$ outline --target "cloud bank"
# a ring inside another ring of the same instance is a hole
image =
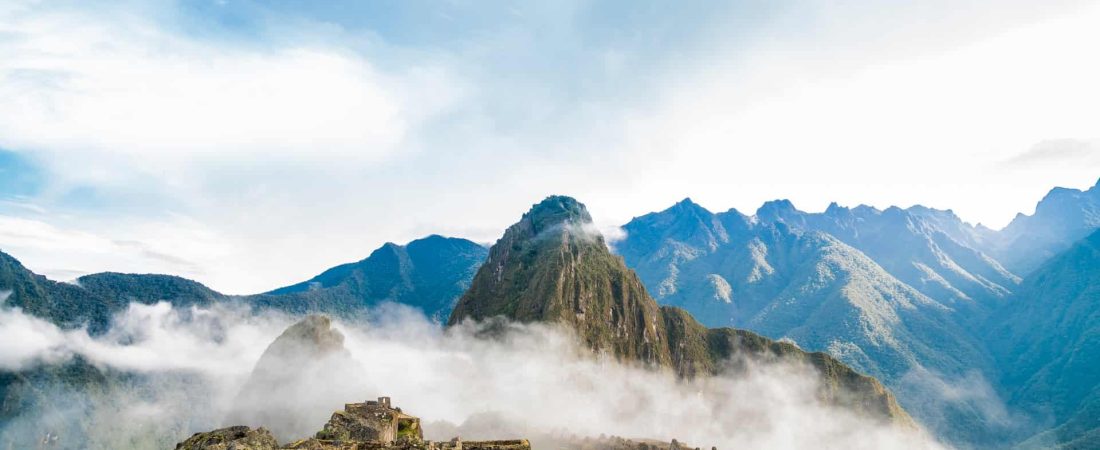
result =
[[[331,373],[329,380],[305,379],[300,389],[277,392],[285,396],[325,394],[332,404],[303,403],[292,412],[318,430],[332,411],[347,403],[387,395],[405,410],[422,418],[429,438],[528,437],[538,440],[554,436],[598,436],[602,434],[639,438],[676,439],[693,445],[726,448],[940,448],[919,434],[882,426],[823,405],[815,397],[814,380],[807,368],[778,365],[755,367],[747,376],[682,382],[667,374],[648,371],[592,357],[578,348],[568,334],[549,326],[508,325],[496,340],[483,339],[477,326],[464,326],[445,331],[409,310],[395,306],[376,312],[372,325],[336,324],[346,338],[347,357],[357,363],[356,373]],[[100,389],[77,391],[63,385],[43,386],[36,406],[19,412],[0,428],[0,443],[53,437],[64,447],[117,448],[169,447],[194,432],[227,425],[227,412],[241,406],[237,394],[262,351],[294,318],[276,314],[253,315],[231,307],[177,310],[162,304],[150,306],[133,305],[118,316],[109,335],[93,339],[80,331],[63,332],[12,308],[0,312],[0,331],[38,343],[28,347],[0,347],[3,368],[31,370],[39,364],[80,357],[114,377]],[[292,436],[300,430],[275,429],[276,435]]]

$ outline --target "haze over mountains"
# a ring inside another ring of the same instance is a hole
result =
[[[638,278],[620,258],[612,255],[601,235],[593,230],[592,219],[584,205],[569,197],[552,196],[531,208],[491,249],[489,258],[477,273],[470,288],[456,306],[449,320],[451,326],[471,319],[480,321],[502,317],[522,322],[546,322],[567,324],[589,348],[624,359],[660,367],[669,367],[682,377],[713,375],[726,370],[729,363],[743,357],[751,360],[772,358],[794,360],[815,366],[824,376],[821,397],[877,418],[908,423],[911,419],[876,380],[858,374],[823,353],[809,354],[788,343],[777,343],[748,332],[727,328],[705,329],[682,309],[657,304],[647,293]]]
[[[989,324],[999,324],[1015,311],[1028,305],[1047,305],[1044,297],[1057,294],[1032,287],[1046,272],[1035,268],[1042,255],[1057,254],[1100,225],[1095,214],[1098,187],[1086,191],[1056,188],[1039,203],[1033,216],[1021,215],[1001,232],[965,223],[951,212],[916,206],[907,209],[860,206],[849,209],[833,204],[824,213],[803,213],[786,200],[766,202],[753,216],[733,210],[715,214],[687,199],[663,211],[635,218],[624,227],[627,237],[615,246],[661,303],[680,305],[707,324],[745,327],[773,338],[791,338],[807,349],[825,349],[844,362],[879,378],[899,395],[899,401],[920,420],[957,444],[1004,445],[1037,428],[1065,420],[1066,414],[1022,418],[1013,415],[1022,401],[1015,392],[1021,380],[1005,377],[995,355],[998,345],[985,333]],[[1071,315],[1075,327],[1097,326],[1094,314],[1100,307],[1095,296],[1080,300]],[[1087,345],[1071,340],[1048,346],[1048,359],[1083,357],[1077,350]],[[1044,435],[1045,444],[1075,439],[1084,428],[1062,428],[1064,436]],[[1031,306],[1031,314],[1054,320],[1042,306]],[[1058,325],[1034,333],[1038,336],[1059,336]],[[1077,275],[1063,274],[1071,285],[1088,286]],[[935,388],[965,383],[964,393]],[[1081,363],[1100,369],[1095,357]]]
[[[364,376],[391,388],[404,385],[421,398],[483,398],[487,392],[498,397],[514,386],[537,397],[534,411],[491,419],[491,423],[525,423],[549,410],[551,424],[581,414],[575,407],[610,409],[613,420],[576,424],[564,430],[585,430],[589,437],[612,429],[630,429],[645,437],[656,431],[651,421],[691,424],[661,431],[659,436],[687,436],[696,441],[714,441],[726,446],[755,442],[781,443],[834,441],[846,448],[937,448],[876,379],[858,373],[823,352],[807,353],[791,343],[777,342],[744,330],[703,328],[681,309],[657,306],[636,276],[593,230],[585,207],[568,197],[552,197],[534,207],[495,245],[449,320],[451,326],[444,335],[416,343],[421,325],[398,313],[380,318],[396,326],[371,346],[354,349],[386,356],[361,358],[362,369],[340,362],[352,354],[287,344],[287,337],[304,335],[335,349],[341,339],[330,331],[327,320],[313,316],[288,329],[265,350],[225,416],[277,427],[275,434],[293,436],[305,428],[320,405],[365,392]],[[87,401],[92,412],[132,384],[156,393],[163,376],[174,380],[176,372],[114,373],[101,367],[104,347],[127,351],[153,337],[174,334],[165,330],[116,331],[143,324],[125,317],[146,309],[172,313],[180,323],[198,327],[186,333],[213,334],[212,346],[233,345],[221,315],[227,313],[230,324],[251,307],[260,318],[296,299],[296,291],[225,299],[200,308],[173,308],[168,301],[149,306],[133,303],[111,323],[103,338],[90,340],[82,330],[64,332],[51,351],[81,355],[94,348],[92,363],[75,358],[61,366],[49,359],[17,358],[13,382],[5,386],[3,411],[10,411],[17,425],[0,427],[0,439],[11,444],[46,430],[45,441],[64,438],[62,448],[73,448],[101,433],[102,422],[98,414],[63,415],[65,423],[50,419],[49,397],[38,393],[42,386],[69,392],[105,392]],[[143,447],[192,428],[194,422],[218,424],[222,414],[183,413],[140,428],[128,429],[103,442]],[[178,376],[194,381],[198,392],[184,395],[222,411],[220,385],[188,370]],[[314,300],[298,309],[315,308],[355,321],[370,307],[348,312],[348,298],[332,304]],[[582,402],[548,410],[538,404],[557,402],[561,390],[578,399],[593,394],[606,398],[598,403]],[[411,334],[413,343],[395,354],[385,348],[401,343],[388,333]],[[437,364],[439,352],[460,352],[422,373],[408,368]],[[18,310],[6,310],[0,320],[34,321]],[[378,371],[396,371],[408,379],[377,378]],[[488,379],[500,379],[473,392],[466,386]],[[471,359],[485,360],[456,372],[455,366]],[[502,406],[514,409],[520,406],[511,394]],[[764,431],[738,426],[749,421],[763,425]],[[14,262],[11,272],[35,278]],[[443,380],[416,382],[427,374],[442,376]],[[339,368],[314,364],[329,359],[328,353]],[[564,369],[559,381],[541,379]],[[39,381],[26,381],[40,371],[46,371]],[[444,403],[444,409],[461,408],[461,403]],[[746,404],[730,409],[730,398]],[[469,378],[454,386],[456,374]],[[486,319],[479,325],[464,319]],[[555,428],[537,428],[544,434]]]
[[[132,302],[151,303],[162,300],[184,307],[229,302],[296,313],[321,312],[349,318],[386,302],[409,305],[438,322],[503,316],[522,322],[566,323],[588,347],[634,361],[671,368],[685,376],[713,372],[721,360],[740,351],[806,360],[825,373],[844,374],[853,369],[881,380],[896,395],[902,407],[943,440],[962,447],[1088,448],[1100,444],[1100,361],[1097,344],[1100,333],[1100,239],[1093,232],[1100,224],[1100,186],[1086,191],[1056,188],[1039,203],[1033,215],[1021,215],[1000,232],[965,223],[951,212],[918,206],[908,208],[830,207],[822,213],[807,213],[782,200],[767,203],[751,216],[732,210],[715,214],[687,199],[665,210],[640,216],[623,226],[627,236],[613,245],[622,260],[609,253],[582,205],[565,197],[552,197],[537,205],[490,250],[470,241],[432,236],[403,246],[387,244],[362,261],[335,267],[308,281],[254,296],[225,296],[186,279],[159,275],[94,274],[80,278],[75,284],[53,282],[29,272],[10,256],[0,254],[0,291],[11,291],[5,303],[68,328],[87,323],[94,334],[108,330],[111,317]],[[763,336],[737,330],[708,329],[703,326],[744,328]],[[810,357],[815,350],[832,356]]]

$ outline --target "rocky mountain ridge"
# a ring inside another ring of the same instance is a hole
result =
[[[1083,190],[1055,188],[1039,203],[1033,216],[1021,215],[1001,232],[963,222],[953,212],[918,206],[882,210],[864,205],[849,209],[833,203],[823,213],[805,213],[786,200],[767,202],[752,216],[733,210],[715,214],[687,199],[665,210],[637,217],[625,226],[626,238],[614,246],[663,304],[682,306],[709,325],[732,325],[757,331],[773,338],[792,338],[806,349],[827,351],[850,365],[874,375],[892,387],[908,410],[958,445],[1006,445],[1016,431],[986,399],[938,404],[921,379],[970,379],[977,373],[994,389],[1001,390],[1010,407],[1022,407],[1011,374],[1016,368],[1005,365],[1002,338],[1024,329],[1029,316],[1019,312],[1021,299],[1041,298],[1035,279],[1018,277],[1100,226],[1099,187]],[[1034,328],[1031,337],[1050,344],[1070,322]],[[1060,340],[1061,351],[1070,353],[1087,345],[1071,340]],[[1063,420],[1042,418],[1053,413],[1032,411],[1038,422]],[[1082,283],[1080,274],[1063,273],[1059,277]],[[1044,320],[1053,312],[1034,310],[1028,313]],[[1014,312],[1021,322],[1014,325],[1003,323]],[[1054,297],[1078,295],[1060,287]],[[1040,385],[1068,383],[1048,377]],[[1082,412],[1083,417],[1098,417],[1097,413]]]
[[[92,334],[103,333],[110,325],[111,316],[125,309],[132,302],[147,304],[165,301],[176,307],[205,306],[215,302],[236,302],[256,308],[270,308],[298,314],[321,313],[344,317],[359,316],[366,310],[386,302],[410,306],[439,321],[444,320],[487,254],[487,248],[468,240],[433,235],[402,246],[389,243],[376,250],[367,258],[358,262],[337,266],[307,281],[261,294],[239,296],[222,294],[194,281],[172,275],[144,274],[100,273],[82,276],[71,282],[57,282],[31,272],[13,257],[0,251],[0,292],[10,292],[5,303],[66,328],[87,327]]]
[[[846,208],[833,204],[824,213],[803,213],[784,201],[771,202],[751,216],[732,210],[715,214],[688,200],[665,211],[640,217],[626,226],[629,245],[615,244],[646,287],[662,304],[683,307],[710,326],[733,325],[750,329],[773,338],[789,337],[806,349],[825,351],[858,369],[889,382],[913,362],[939,370],[964,363],[988,374],[990,366],[1007,367],[1020,346],[986,350],[986,341],[997,331],[1023,329],[1008,318],[1028,316],[1011,307],[1043,296],[1037,286],[1055,286],[1060,295],[1074,295],[1048,271],[1043,283],[1011,280],[1034,269],[1045,256],[1033,256],[1034,261],[1014,261],[1015,255],[1055,255],[1097,226],[1096,197],[1099,188],[1085,190],[1055,188],[1039,203],[1033,216],[1020,215],[1007,229],[996,231],[962,222],[951,211],[921,207],[877,209],[865,206]],[[111,316],[132,301],[147,303],[164,300],[181,307],[247,299],[253,306],[277,308],[295,313],[324,312],[343,316],[385,299],[410,305],[441,320],[447,317],[445,306],[462,292],[461,283],[468,283],[487,251],[468,240],[472,256],[481,248],[480,260],[468,264],[464,282],[462,267],[415,263],[408,246],[388,245],[378,250],[380,258],[336,267],[310,280],[263,294],[243,297],[225,296],[189,280],[170,276],[103,273],[86,276],[73,283],[57,283],[30,272],[10,256],[0,253],[0,293],[11,292],[5,303],[68,328],[87,325],[94,334],[108,329]],[[1049,343],[1050,354],[1072,355],[1068,347],[1089,341],[1049,341],[1067,321],[1035,328],[1035,338]],[[1048,370],[1011,376],[1004,395],[1014,398],[1015,382],[1054,386],[1064,378],[1034,375]],[[416,280],[431,279],[443,273],[454,296],[434,294],[447,289],[422,289]],[[1086,284],[1083,274],[1057,270],[1058,277]],[[371,268],[383,268],[393,276],[372,282]],[[677,366],[676,371],[709,371],[689,363]],[[900,257],[891,245],[896,235],[899,248],[908,249]],[[462,257],[440,256],[443,261],[468,261]],[[1051,413],[1052,421],[1067,417],[1066,412]],[[1082,406],[1085,420],[1098,416]],[[425,276],[428,265],[440,273]],[[920,389],[900,395],[923,395]],[[708,353],[704,347],[687,353]],[[665,306],[654,317],[665,317]]]
[[[1039,201],[1032,215],[1018,214],[1009,225],[995,235],[990,252],[1016,273],[1026,275],[1052,257],[1071,247],[1072,244],[1084,238],[1100,227],[1100,180],[1096,185],[1084,190],[1056,187]]]
[[[822,375],[821,396],[827,400],[886,421],[912,425],[911,419],[897,404],[890,393],[874,379],[858,373],[824,353],[806,353],[790,343],[776,342],[747,331],[727,328],[707,329],[680,308],[658,305],[649,295],[640,280],[621,258],[611,254],[602,236],[593,230],[591,218],[584,205],[569,197],[553,196],[534,206],[491,247],[488,259],[475,276],[468,291],[460,300],[448,322],[451,326],[465,320],[485,321],[498,316],[521,322],[548,322],[564,325],[592,350],[610,354],[623,361],[673,370],[682,377],[710,376],[729,369],[724,362],[744,357],[757,360],[779,360],[803,363],[813,367]]]

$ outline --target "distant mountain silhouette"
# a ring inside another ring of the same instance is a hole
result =
[[[19,307],[29,313],[49,320],[65,328],[85,326],[94,334],[106,331],[114,314],[124,309],[132,302],[147,304],[166,301],[176,306],[206,305],[219,301],[234,301],[260,308],[271,308],[298,313],[318,312],[342,316],[353,316],[386,301],[411,306],[440,321],[445,319],[457,299],[465,290],[488,251],[485,247],[470,241],[433,235],[403,246],[387,243],[364,260],[335,267],[310,280],[263,294],[239,296],[221,294],[197,282],[170,275],[101,273],[83,276],[71,283],[56,282],[33,273],[11,256],[0,251],[0,292],[10,291],[6,304]]]
[[[110,273],[102,273],[80,277],[73,283],[63,283],[50,280],[27,269],[18,260],[0,251],[0,292],[9,291],[6,305],[19,307],[30,314],[47,319],[64,328],[87,326],[92,334],[102,333],[108,328],[113,314],[126,308],[130,302],[151,303],[167,301],[177,306],[204,305],[227,297],[196,282],[170,275],[141,275]]]
[[[1005,297],[1020,279],[1005,269],[995,260],[982,252],[983,243],[989,238],[982,231],[965,223],[951,212],[916,206],[907,210],[895,207],[882,210],[862,205],[855,208],[841,207],[834,203],[823,213],[808,213],[797,210],[788,201],[768,202],[755,215],[760,223],[784,223],[793,229],[824,232],[861,251],[897,278],[921,292],[942,302],[964,308],[981,308],[992,300]]]
[[[364,260],[334,267],[307,281],[275,290],[257,297],[259,302],[274,304],[286,309],[296,309],[300,306],[311,305],[310,311],[337,313],[342,309],[374,306],[385,301],[413,306],[429,317],[441,321],[446,319],[458,298],[467,288],[472,277],[487,255],[488,249],[469,240],[432,235],[412,242],[404,246],[388,243],[373,252]],[[326,310],[326,305],[341,305],[335,310]]]
[[[1084,191],[1059,187],[1052,189],[1037,205],[1033,215],[1018,214],[1010,224],[996,235],[993,252],[1009,269],[1018,274],[1025,275],[1053,256],[1067,249],[1074,243],[1084,238],[1100,227],[1100,183]]]
[[[638,217],[623,227],[628,236],[614,245],[630,267],[634,267],[650,290],[659,293],[661,303],[682,307],[709,326],[734,326],[758,332],[774,339],[790,338],[807,350],[825,351],[849,365],[881,379],[894,390],[910,412],[957,442],[989,440],[979,423],[985,420],[970,403],[936,398],[910,386],[916,374],[931,373],[952,378],[965,376],[972,371],[993,375],[993,364],[980,342],[957,319],[960,309],[977,310],[976,302],[962,293],[943,302],[925,295],[892,275],[862,252],[818,228],[846,231],[865,240],[865,245],[886,246],[888,229],[896,228],[903,246],[895,254],[883,253],[895,259],[926,257],[924,250],[904,250],[905,238],[935,249],[935,238],[926,228],[911,229],[909,225],[919,221],[903,211],[884,213],[867,208],[854,214],[869,216],[857,221],[852,213],[832,208],[828,216],[799,213],[788,201],[768,202],[756,216],[745,216],[733,210],[716,215],[687,199],[663,211]],[[985,285],[975,283],[967,286],[985,292]],[[984,267],[1000,267],[994,262]]]

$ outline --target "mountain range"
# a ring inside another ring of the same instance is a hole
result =
[[[254,303],[273,304],[288,310],[314,310],[331,313],[345,313],[361,307],[373,307],[385,301],[413,306],[432,319],[443,322],[450,313],[456,300],[468,287],[474,273],[485,259],[488,251],[485,247],[470,240],[433,235],[422,239],[415,240],[403,246],[389,243],[374,251],[364,260],[334,267],[306,281],[274,290],[251,299]]]
[[[613,243],[615,256],[592,227],[583,205],[564,197],[551,197],[531,210],[490,249],[467,240],[432,236],[405,245],[387,244],[362,261],[334,267],[309,280],[261,294],[228,297],[187,279],[164,275],[94,274],[64,284],[33,274],[13,258],[0,252],[0,292],[11,291],[6,303],[69,328],[86,324],[94,334],[109,328],[111,315],[133,302],[168,301],[180,307],[229,300],[296,313],[319,312],[351,317],[385,302],[406,304],[441,323],[502,316],[521,321],[549,321],[567,325],[592,349],[638,363],[671,368],[685,377],[713,373],[716,362],[737,348],[751,353],[808,359],[820,370],[857,371],[878,378],[897,395],[901,406],[944,440],[960,447],[1091,448],[1100,445],[1100,363],[1097,359],[1100,279],[1096,229],[1100,226],[1100,186],[1084,190],[1056,188],[1039,202],[1033,215],[1020,214],[1002,231],[965,223],[951,211],[920,206],[880,209],[864,205],[848,208],[833,204],[822,213],[805,213],[786,200],[769,201],[750,216],[734,210],[714,213],[687,199],[665,210],[637,217],[624,226],[626,238]]]
[[[810,350],[826,351],[851,366],[880,379],[900,395],[904,405],[919,419],[954,441],[987,440],[973,434],[989,430],[975,404],[934,397],[912,386],[915,375],[959,378],[971,371],[992,374],[992,361],[971,333],[953,318],[961,303],[968,310],[978,309],[980,304],[958,289],[943,289],[944,285],[923,284],[927,291],[948,296],[940,301],[905,283],[865,253],[825,230],[846,232],[841,235],[866,248],[885,248],[885,236],[892,235],[906,244],[894,250],[874,252],[894,262],[890,267],[903,268],[902,260],[911,260],[902,276],[916,276],[918,266],[928,270],[936,244],[926,227],[912,227],[913,217],[900,210],[880,212],[864,207],[851,211],[833,207],[824,214],[812,215],[795,210],[788,201],[769,202],[753,217],[733,211],[714,214],[687,199],[666,210],[636,218],[624,227],[628,237],[614,246],[662,303],[680,306],[709,326],[732,326],[746,328],[775,339],[787,338]],[[993,295],[979,283],[965,287]],[[943,268],[957,266],[942,262],[935,268],[947,273]],[[897,255],[913,247],[912,256]],[[968,278],[955,277],[957,285]]]
[[[717,374],[724,369],[724,363],[739,355],[754,359],[774,359],[798,361],[815,367],[823,378],[821,397],[875,417],[909,424],[911,419],[897,404],[892,395],[873,378],[859,374],[824,353],[808,353],[791,344],[772,341],[750,332],[728,328],[706,329],[682,309],[659,305],[649,296],[637,275],[618,257],[611,254],[602,236],[594,230],[591,217],[584,205],[569,197],[553,196],[535,205],[492,246],[488,260],[477,272],[470,287],[457,304],[448,322],[451,326],[466,320],[485,320],[501,317],[521,322],[545,322],[562,324],[574,332],[592,350],[613,355],[619,359],[651,366],[672,368],[679,376],[688,377]]]
[[[463,293],[488,251],[485,247],[469,240],[432,235],[403,245],[387,243],[363,260],[334,267],[309,280],[261,294],[238,296],[225,295],[194,281],[170,275],[101,273],[82,276],[71,282],[55,282],[28,270],[15,258],[0,251],[0,292],[11,291],[5,303],[51,321],[64,328],[88,327],[90,333],[97,334],[107,330],[112,315],[124,309],[132,302],[147,304],[164,301],[178,307],[200,306],[219,301],[236,301],[259,308],[272,308],[294,313],[322,312],[342,316],[356,315],[386,302],[411,306],[437,321],[445,320],[458,297]]]
[[[1100,446],[1089,433],[1100,416],[1086,401],[1064,397],[1045,398],[1031,386],[1092,388],[1093,384],[1078,378],[1053,378],[1045,373],[1075,361],[1098,373],[1100,364],[1084,356],[1100,307],[1095,296],[1054,287],[1090,288],[1080,240],[1100,225],[1096,209],[1100,186],[1084,191],[1056,188],[1039,203],[1034,215],[1020,215],[1001,232],[963,222],[951,211],[918,206],[880,210],[866,205],[846,209],[833,203],[822,213],[805,213],[786,200],[767,202],[751,216],[732,210],[714,214],[687,198],[663,211],[636,217],[623,227],[627,237],[613,245],[661,303],[681,306],[707,324],[743,327],[776,339],[789,338],[808,350],[824,350],[855,368],[879,378],[896,393],[905,408],[947,440],[959,446],[1007,446],[1038,430],[1055,428],[1028,442],[1057,443],[1085,441]],[[1044,361],[1032,347],[1031,366],[1023,364],[1025,346],[1011,343],[1036,340],[1047,343]],[[1077,298],[1073,311],[1047,310],[1052,297],[1062,302]],[[1070,248],[1077,251],[1078,261],[1052,270]],[[967,385],[967,394],[938,388],[960,383]],[[1082,332],[1078,340],[1066,339],[1064,327]],[[1034,364],[1054,364],[1041,371]],[[1037,323],[1049,324],[1044,328],[1028,328]],[[1081,270],[1071,274],[1064,266]]]
[[[1063,188],[1054,188],[1040,201],[1032,215],[1018,214],[1010,224],[988,241],[988,253],[1003,261],[1005,266],[1016,273],[1026,275],[1050,258],[1069,248],[1076,242],[1084,238],[1100,226],[1100,183],[1086,190]]]

